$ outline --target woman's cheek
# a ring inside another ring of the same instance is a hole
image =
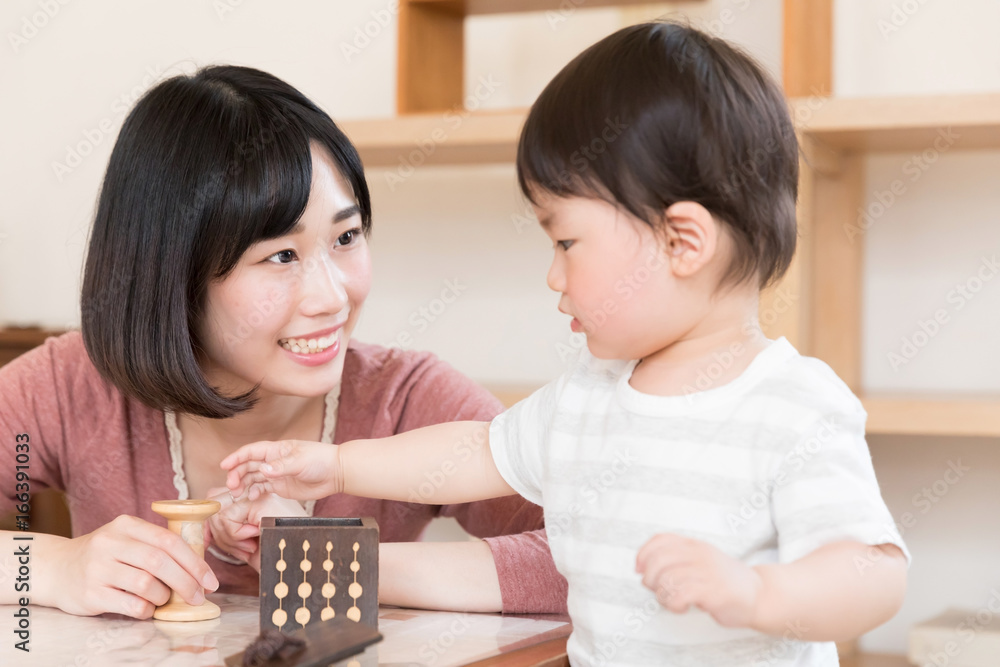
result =
[[[371,290],[372,276],[370,252],[367,245],[354,254],[351,261],[345,270],[350,301],[355,309],[360,309]]]

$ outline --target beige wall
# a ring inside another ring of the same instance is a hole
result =
[[[392,115],[394,106],[395,22],[390,20],[358,53],[346,58],[342,46],[389,4],[387,0],[356,1],[176,0],[171,2],[18,0],[0,4],[0,88],[4,99],[0,112],[0,323],[76,326],[80,265],[96,191],[125,108],[154,78],[213,62],[251,64],[282,76],[318,101],[337,119]],[[387,344],[404,332],[413,334],[415,347],[432,350],[479,381],[536,384],[552,378],[563,368],[558,345],[571,343],[568,328],[543,280],[550,252],[543,234],[524,221],[511,166],[453,169],[422,168],[393,191],[381,170],[370,171],[376,216],[374,240],[375,285],[357,336]],[[997,152],[942,154],[867,231],[864,379],[869,389],[1000,391],[1000,356],[989,343],[1000,322],[1000,281],[990,282],[960,310],[947,297],[956,283],[965,282],[1000,244]],[[903,651],[908,626],[953,604],[978,608],[1000,584],[1000,530],[991,519],[1000,503],[1000,455],[997,441],[882,437],[870,441],[885,496],[897,515],[911,510],[919,519],[906,535],[915,557],[907,602],[899,617],[864,640],[869,649]],[[835,92],[849,96],[1000,90],[1000,48],[994,35],[1000,8],[994,0],[966,0],[956,3],[909,0],[837,0]],[[526,105],[561,66],[586,45],[617,28],[623,17],[618,10],[580,10],[554,21],[546,14],[473,20],[468,27],[468,82],[487,77],[500,84],[482,102],[485,108]],[[721,28],[723,35],[744,44],[773,71],[780,71],[780,0],[713,0],[677,4],[699,24]],[[893,369],[886,356],[939,307],[953,309],[949,323],[906,365]],[[897,178],[911,178],[906,155],[876,156],[868,161],[868,187],[873,199]],[[924,512],[914,497],[958,460],[972,469]],[[458,280],[460,297],[431,323],[420,315],[448,285]],[[52,163],[65,161],[69,146],[97,144],[69,173],[56,176]],[[9,34],[21,34],[45,4],[59,9],[14,49]],[[893,5],[919,8],[914,14],[893,15]]]

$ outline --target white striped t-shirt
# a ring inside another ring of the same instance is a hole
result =
[[[823,361],[801,356],[785,338],[770,343],[737,379],[721,386],[678,396],[663,397],[639,393],[628,382],[637,361],[596,360],[585,348],[571,370],[494,419],[490,428],[490,449],[501,475],[519,494],[543,507],[550,546],[557,567],[569,582],[569,612],[575,627],[567,648],[573,665],[740,666],[837,665],[835,644],[800,641],[801,630],[792,624],[781,638],[746,629],[723,628],[700,609],[677,615],[661,607],[635,571],[637,551],[656,534],[671,533],[702,540],[750,565],[795,561],[827,543],[846,539],[868,544],[894,543],[907,552],[879,492],[864,434],[866,414],[859,400]]]

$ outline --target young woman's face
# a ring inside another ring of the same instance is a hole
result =
[[[352,190],[324,149],[312,145],[313,173],[309,201],[297,225],[288,235],[251,246],[228,277],[211,283],[208,289],[206,313],[201,325],[201,340],[205,341],[204,370],[210,382],[225,394],[243,393],[259,383],[261,394],[314,397],[328,392],[340,382],[346,348],[371,284],[370,251],[361,230],[361,217]]]

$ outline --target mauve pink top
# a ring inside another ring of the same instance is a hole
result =
[[[0,511],[14,508],[15,434],[30,435],[30,472],[32,492],[49,486],[66,492],[74,536],[88,533],[125,513],[165,527],[165,520],[150,510],[151,501],[177,498],[163,412],[126,397],[103,380],[88,357],[79,331],[50,339],[0,369],[0,471],[6,471]],[[376,517],[382,542],[414,541],[433,516],[453,516],[471,533],[487,540],[496,563],[505,613],[566,612],[566,581],[555,569],[546,541],[541,508],[517,496],[464,504],[437,506],[367,499],[340,494],[316,501],[314,516]],[[352,341],[347,348],[334,442],[387,436],[436,423],[465,420],[489,421],[503,409],[495,397],[430,353],[397,350]],[[258,575],[251,567],[226,564],[207,553],[206,558],[221,582],[220,591],[257,595]]]

